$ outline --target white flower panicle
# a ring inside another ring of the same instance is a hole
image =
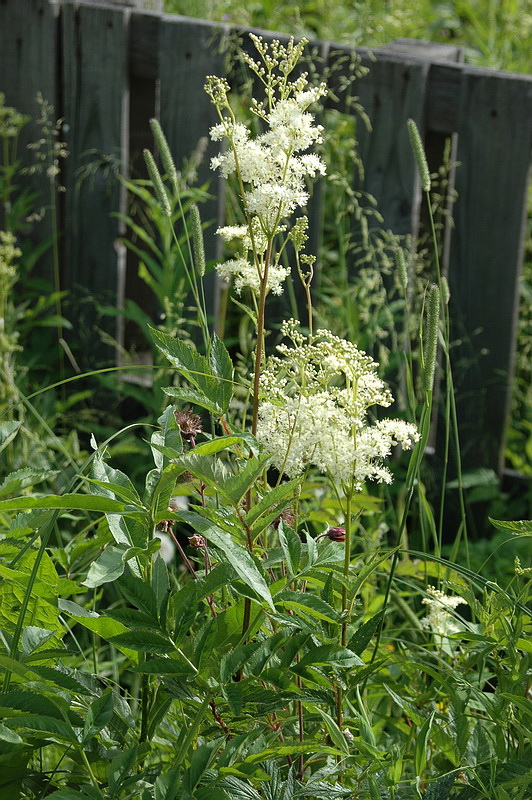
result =
[[[283,325],[282,333],[291,339],[291,343],[278,346],[279,356],[270,357],[260,379],[262,400],[259,405],[257,437],[263,448],[273,456],[273,465],[292,478],[313,465],[347,488],[361,489],[365,480],[373,480],[389,483],[393,477],[383,462],[397,444],[408,450],[420,438],[415,426],[401,420],[385,419],[369,425],[367,417],[368,408],[375,405],[389,406],[393,399],[389,390],[376,373],[377,363],[353,344],[323,329],[307,339],[297,328],[297,324],[292,320]]]
[[[305,72],[293,81],[289,77],[302,53],[306,40],[295,44],[293,39],[285,46],[274,40],[269,46],[259,37],[250,35],[262,60],[257,62],[248,55],[244,56],[249,66],[259,77],[264,85],[266,98],[263,104],[253,100],[251,111],[265,122],[265,131],[254,138],[245,125],[236,121],[228,99],[229,86],[225,80],[211,76],[207,78],[206,89],[217,109],[221,121],[209,131],[213,141],[227,140],[230,145],[211,161],[211,166],[226,178],[235,173],[238,181],[247,222],[248,236],[242,236],[242,256],[217,267],[218,273],[227,279],[233,275],[237,292],[246,286],[258,292],[265,273],[264,262],[268,263],[267,289],[279,293],[290,270],[280,266],[271,249],[274,236],[286,227],[282,223],[309,200],[308,179],[325,174],[325,165],[316,154],[304,152],[322,141],[322,126],[316,124],[308,108],[327,92],[325,84],[310,87]]]
[[[443,592],[429,585],[426,592],[431,596],[423,599],[422,603],[428,606],[428,615],[421,621],[424,627],[430,629],[435,636],[439,638],[447,637],[452,634],[464,630],[464,626],[451,612],[455,610],[459,604],[467,604],[463,597],[445,595]]]

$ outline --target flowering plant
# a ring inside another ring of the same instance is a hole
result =
[[[209,331],[202,284],[205,268],[198,208],[180,205],[178,174],[159,124],[152,122],[166,178],[148,153],[147,163],[168,241],[177,239],[175,202],[191,227],[189,280],[203,336],[203,352],[168,326],[152,328],[154,340],[181,380],[163,391],[170,399],[148,439],[152,462],[142,483],[108,463],[114,435],[101,444],[91,437],[92,452],[79,469],[61,470],[62,495],[44,493],[37,488],[47,473],[33,466],[15,470],[0,484],[0,662],[1,666],[0,787],[11,797],[49,797],[58,800],[298,800],[302,798],[449,798],[456,778],[472,782],[459,797],[510,797],[525,799],[528,734],[525,699],[527,673],[524,613],[527,587],[505,591],[485,579],[482,604],[472,590],[483,580],[463,566],[426,552],[411,561],[406,525],[415,488],[421,525],[432,523],[418,470],[428,434],[441,312],[440,284],[429,289],[421,362],[423,402],[419,425],[376,414],[393,399],[368,354],[323,327],[315,331],[311,289],[314,257],[304,253],[308,220],[293,215],[307,201],[307,179],[325,171],[318,158],[306,151],[321,139],[310,110],[325,88],[308,86],[306,75],[291,79],[305,43],[270,44],[254,36],[260,62],[245,58],[265,89],[265,100],[252,106],[265,129],[256,136],[233,116],[224,80],[209,78],[207,85],[221,119],[211,134],[228,142],[212,166],[237,180],[245,225],[219,230],[224,239],[240,241],[241,255],[218,267],[250,301],[256,347],[252,374],[236,374],[225,342]],[[281,324],[282,341],[274,354],[265,354],[265,310],[268,294],[280,292],[289,279],[289,256],[304,287],[307,304],[305,325],[290,319]],[[385,461],[397,444],[414,450],[390,516],[380,515],[393,473]],[[14,241],[0,231],[0,279],[8,288],[13,277]],[[9,448],[23,421],[0,422],[0,451]],[[420,602],[416,582],[439,584]],[[252,413],[234,390],[239,380],[252,401]],[[530,534],[524,524],[496,523],[514,534]],[[478,622],[466,622],[454,612],[462,602]],[[370,480],[382,484],[378,499],[364,492]],[[388,526],[399,546],[377,542]],[[525,581],[530,569],[516,562],[515,581]]]

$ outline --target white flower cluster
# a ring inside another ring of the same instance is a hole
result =
[[[433,633],[439,645],[448,652],[452,652],[452,648],[447,641],[447,637],[454,633],[464,630],[464,625],[451,613],[456,609],[458,605],[467,604],[465,600],[458,596],[452,596],[446,595],[441,591],[429,585],[426,592],[431,596],[423,599],[422,603],[428,606],[428,614],[422,621],[422,625]]]
[[[254,138],[246,125],[236,122],[227,97],[229,87],[223,79],[208,77],[206,88],[218,110],[220,122],[209,131],[213,141],[227,140],[229,146],[211,161],[212,169],[218,169],[224,178],[236,173],[248,225],[246,234],[242,237],[243,255],[216,268],[223,277],[235,276],[237,291],[246,285],[256,292],[268,270],[268,288],[279,293],[289,270],[281,266],[270,251],[274,236],[284,229],[282,222],[297,209],[305,206],[309,198],[307,180],[325,174],[325,165],[317,155],[304,152],[322,140],[322,126],[316,124],[308,108],[327,92],[325,84],[309,88],[305,72],[295,82],[287,79],[302,51],[302,43],[295,46],[292,39],[286,47],[274,41],[270,50],[260,37],[252,37],[265,67],[246,57],[247,62],[265,84],[266,102],[263,106],[254,100],[252,110],[265,124],[265,131]],[[230,238],[235,238],[234,228]],[[226,237],[222,228],[221,235]]]
[[[407,450],[420,438],[415,426],[401,420],[385,419],[372,424],[368,424],[367,411],[372,405],[389,406],[393,400],[390,391],[376,373],[377,363],[353,344],[335,336],[330,331],[320,330],[308,341],[298,330],[294,320],[284,324],[282,332],[292,340],[292,344],[277,347],[282,357],[272,356],[261,376],[261,393],[257,437],[264,449],[273,455],[273,464],[282,472],[293,478],[313,465],[347,488],[361,489],[365,479],[390,483],[393,477],[383,462],[397,443]]]

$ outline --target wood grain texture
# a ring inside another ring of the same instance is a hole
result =
[[[128,15],[121,10],[66,4],[62,10],[63,32],[63,73],[64,115],[69,128],[68,142],[70,154],[67,184],[68,201],[66,206],[65,279],[74,296],[80,300],[86,295],[100,301],[114,303],[117,277],[115,242],[118,232],[118,222],[112,215],[119,210],[120,188],[116,175],[110,167],[110,159],[118,163],[127,156],[127,142],[124,138],[124,116],[127,112],[127,91]],[[90,164],[90,174],[83,179],[79,170]],[[93,320],[95,312],[87,311],[86,328]],[[109,322],[106,327],[112,335],[115,324]],[[95,331],[90,334],[96,340]]]
[[[462,74],[461,89],[458,101],[458,141],[456,183],[458,198],[453,212],[455,223],[451,245],[449,275],[452,297],[453,334],[462,341],[462,346],[454,352],[464,441],[468,443],[465,454],[466,465],[490,465],[500,470],[515,352],[515,341],[518,307],[518,285],[523,253],[523,240],[532,138],[532,83],[494,72],[465,70]]]
[[[36,161],[26,149],[28,143],[37,141],[42,135],[36,121],[40,112],[36,97],[39,91],[47,102],[54,106],[54,118],[61,116],[61,102],[58,88],[56,67],[57,51],[57,19],[53,8],[47,0],[0,0],[0,91],[4,92],[6,105],[15,107],[18,111],[29,116],[32,120],[22,129],[18,146],[18,156],[25,166],[32,166]],[[35,209],[50,205],[50,183],[43,171],[30,176],[19,174],[16,179],[16,185],[35,194]],[[44,214],[43,219],[29,228],[25,238],[35,245],[50,238],[52,231],[51,214]],[[34,275],[53,282],[53,268],[51,252],[47,251],[37,265]]]
[[[408,137],[407,120],[413,118],[422,133],[424,129],[424,110],[428,63],[405,62],[392,59],[378,58],[371,66],[369,75],[357,81],[357,93],[371,123],[371,132],[361,124],[357,133],[360,155],[364,168],[364,178],[359,188],[373,196],[384,219],[384,226],[398,235],[416,235],[421,195]]]

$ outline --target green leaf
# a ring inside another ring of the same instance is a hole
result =
[[[21,640],[21,649],[23,659],[35,650],[48,641],[54,636],[56,632],[35,626],[26,626],[23,630]]]
[[[196,674],[196,670],[193,665],[185,661],[179,661],[174,658],[164,658],[160,657],[151,659],[134,667],[132,671],[142,674],[159,675],[178,676],[189,677]]]
[[[179,460],[179,465],[182,469],[190,472],[196,477],[217,491],[223,494],[223,488],[228,478],[229,473],[226,467],[222,464],[220,460],[216,459],[211,456],[203,456],[192,453],[184,456]]]
[[[11,473],[4,479],[0,485],[0,496],[5,496],[10,494],[14,494],[33,485],[56,475],[58,471],[44,470],[38,470],[27,467],[23,468]]]
[[[10,717],[10,725],[14,727],[27,729],[44,733],[75,745],[79,744],[74,730],[70,724],[57,718],[40,715],[26,714],[28,715],[16,716]]]
[[[381,622],[385,613],[381,611],[366,622],[356,631],[347,644],[348,649],[359,655],[363,653]]]
[[[271,456],[266,454],[248,459],[244,469],[238,474],[226,481],[221,489],[223,493],[235,507],[239,504],[249,489],[252,487],[262,474],[271,460]]]
[[[80,791],[69,788],[67,789],[60,789],[53,792],[52,794],[46,795],[47,800],[94,800],[92,795],[88,795]]]
[[[496,520],[490,517],[488,517],[491,524],[495,527],[506,532],[509,532],[515,535],[521,535],[532,534],[532,520],[506,521],[500,520]]]
[[[357,655],[346,648],[335,645],[322,645],[312,648],[304,655],[298,663],[292,665],[291,669],[296,672],[311,665],[321,664],[333,667],[346,669],[356,666],[365,666],[363,661]]]
[[[136,763],[139,748],[136,746],[122,752],[114,758],[111,762],[108,773],[108,789],[112,798],[118,794],[121,787],[122,783],[132,770]]]
[[[85,722],[82,739],[82,744],[85,745],[98,733],[108,725],[113,715],[113,701],[111,688],[103,692],[101,696],[95,699],[88,710]]]
[[[189,455],[193,454],[200,455],[210,455],[229,448],[244,441],[244,437],[237,435],[231,435],[229,436],[219,437],[197,445],[193,450],[189,451]]]
[[[2,723],[0,723],[0,740],[5,741],[11,744],[23,744],[23,739],[15,732]]]
[[[349,755],[349,747],[345,737],[335,720],[331,716],[316,705],[312,709],[320,715],[326,727],[333,744],[346,755]]]
[[[336,611],[325,601],[315,595],[300,592],[284,591],[275,596],[275,604],[280,606],[289,608],[296,611],[302,610],[319,619],[328,622],[338,622],[339,617]]]
[[[157,599],[153,589],[141,579],[134,576],[125,576],[120,579],[118,583],[118,587],[128,601],[138,609],[142,611],[153,619],[157,625]]]
[[[250,510],[246,514],[246,521],[249,526],[253,526],[256,521],[263,515],[280,504],[288,498],[293,495],[296,489],[301,484],[301,478],[297,478],[267,491],[258,503],[254,504]]]
[[[22,421],[8,421],[0,424],[0,452],[7,447],[10,443],[15,437],[22,424]]]
[[[228,352],[222,340],[214,333],[210,343],[209,358],[209,362],[213,374],[220,378],[217,388],[216,397],[217,402],[223,413],[227,412],[233,393],[233,365]]]
[[[239,646],[225,655],[221,660],[220,669],[220,678],[223,684],[229,682],[237,671],[244,666],[255,652],[262,647],[263,643],[259,641]]]
[[[174,633],[174,641],[178,645],[193,625],[197,612],[198,592],[196,582],[190,581],[173,597],[173,606],[175,610]]]
[[[154,432],[150,439],[155,466],[160,470],[164,469],[168,461],[162,456],[165,450],[171,451],[174,455],[168,457],[173,458],[179,455],[183,452],[183,444],[180,430],[175,418],[173,406],[168,406],[157,421],[161,429]]]
[[[184,402],[193,404],[204,408],[214,415],[220,416],[224,413],[221,408],[215,400],[201,391],[188,387],[179,388],[173,387],[167,387],[162,389],[166,395]]]
[[[31,670],[41,678],[54,684],[59,687],[74,693],[79,694],[87,695],[92,692],[70,675],[55,667],[45,666],[32,666]]]
[[[183,512],[179,515],[188,522],[215,546],[222,551],[241,580],[262,598],[274,611],[274,607],[270,591],[264,578],[250,553],[242,547],[234,542],[228,534],[193,512]]]
[[[344,755],[340,750],[317,743],[310,742],[305,743],[285,741],[283,744],[271,746],[250,755],[246,757],[243,763],[256,763],[265,762],[282,756],[304,754],[318,753],[324,756],[330,755],[340,757]]]
[[[423,795],[423,800],[448,800],[455,783],[456,771],[442,776],[428,786]]]
[[[414,754],[414,758],[415,774],[420,778],[425,769],[427,762],[427,745],[435,714],[434,710],[424,721],[417,735],[416,740]]]
[[[101,512],[130,513],[139,511],[128,506],[123,502],[102,496],[78,494],[55,495],[48,495],[37,498],[27,496],[5,500],[0,500],[0,511],[20,510],[37,508],[41,509],[68,510],[83,510]]]
[[[109,641],[114,644],[123,646],[138,651],[152,653],[168,653],[173,652],[175,648],[168,638],[158,633],[146,630],[136,630],[134,631],[125,631],[117,635],[110,637]]]
[[[125,563],[123,557],[125,550],[124,546],[119,547],[108,545],[98,559],[91,564],[86,579],[81,583],[89,588],[95,588],[107,583],[115,581],[123,574],[125,567]]]
[[[278,527],[278,534],[279,542],[282,548],[289,577],[292,578],[297,574],[301,555],[301,541],[297,533],[296,533],[289,528],[284,526],[282,519]]]
[[[152,579],[152,588],[155,594],[158,613],[161,609],[168,596],[170,587],[168,569],[163,558],[159,555],[154,559]]]

